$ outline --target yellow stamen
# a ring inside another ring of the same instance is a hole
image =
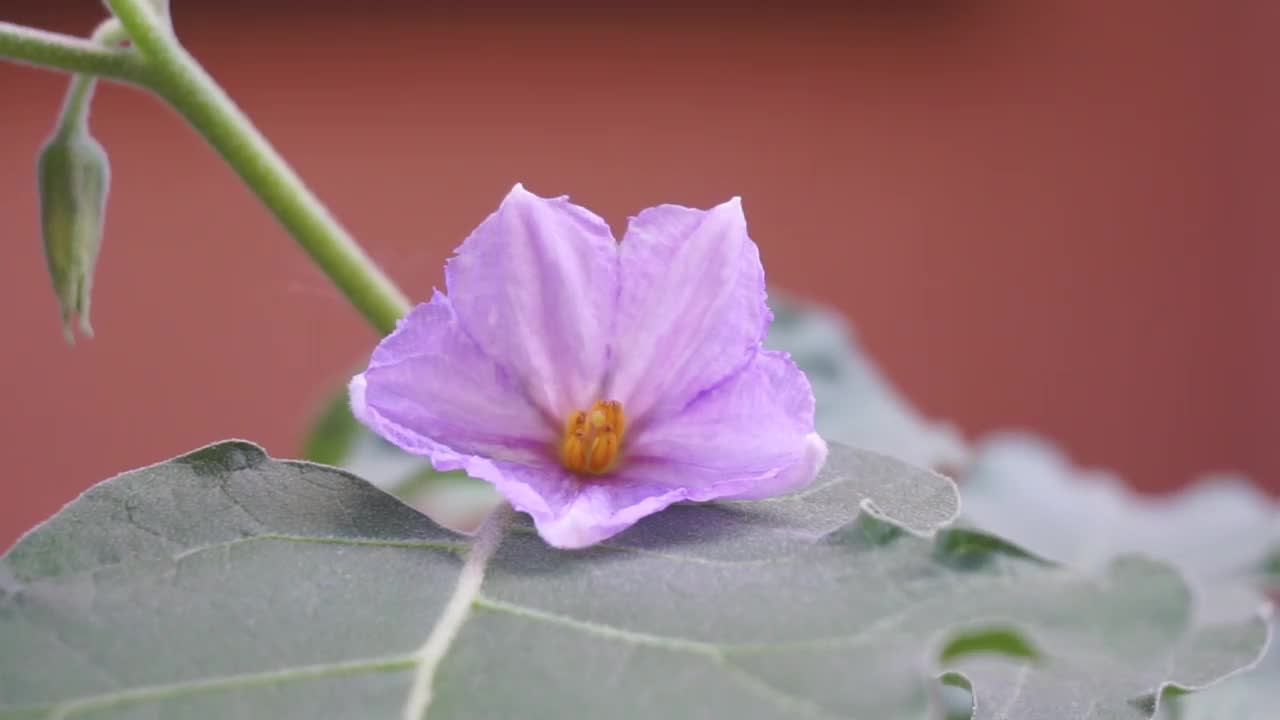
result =
[[[617,456],[618,440],[614,432],[606,432],[596,437],[591,446],[586,468],[588,472],[599,474],[608,470]]]
[[[565,431],[566,436],[578,430],[585,430],[586,414],[582,411],[576,411],[570,415],[566,422]]]
[[[588,411],[574,411],[566,421],[564,434],[560,448],[561,462],[572,472],[597,475],[606,473],[614,467],[619,456],[625,421],[621,403],[610,400],[595,402]]]

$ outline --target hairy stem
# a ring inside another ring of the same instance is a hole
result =
[[[0,21],[0,58],[75,73],[63,110],[61,125],[74,124],[86,114],[96,77],[108,78],[144,87],[159,95],[182,114],[227,162],[366,319],[381,332],[389,332],[410,307],[406,298],[326,209],[253,124],[178,41],[156,3],[149,0],[107,0],[117,19],[106,22],[92,41]],[[121,26],[135,47],[127,50],[105,47]]]
[[[287,230],[371,324],[382,332],[389,332],[410,307],[406,298],[340,225],[238,107],[178,41],[167,22],[147,0],[108,0],[109,5],[152,70],[149,86],[182,114],[244,180]]]
[[[0,58],[40,67],[104,77],[140,86],[147,86],[151,79],[150,68],[140,55],[128,50],[107,48],[93,41],[64,34],[51,32],[0,21]]]
[[[87,115],[97,79],[95,75],[82,73],[74,75],[69,85],[57,126],[56,132],[64,136],[77,131],[83,131],[87,124]],[[93,34],[90,41],[95,44],[109,48],[117,45],[127,37],[118,19],[112,18],[100,24]]]

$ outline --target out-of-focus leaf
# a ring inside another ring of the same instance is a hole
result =
[[[1273,638],[1272,646],[1265,659],[1254,669],[1235,677],[1231,677],[1205,692],[1175,698],[1172,703],[1175,709],[1170,716],[1177,720],[1276,720],[1280,715],[1280,649]]]
[[[1101,568],[1122,553],[1140,553],[1172,562],[1194,579],[1212,583],[1230,578],[1241,579],[1264,574],[1267,554],[1280,545],[1280,505],[1240,477],[1212,476],[1179,493],[1161,497],[1137,495],[1111,474],[1078,470],[1054,447],[1029,435],[997,435],[980,444],[964,477],[965,517],[975,525],[1003,536],[1041,556],[1085,569]]]
[[[1261,577],[1261,584],[1272,593],[1276,595],[1280,595],[1280,543],[1276,543],[1278,544],[1270,550],[1262,564]]]
[[[855,342],[850,328],[839,315],[822,307],[799,302],[771,292],[770,304],[775,316],[765,343],[766,347],[789,352],[798,366],[806,372],[813,386],[817,403],[817,429],[826,438],[887,454],[924,467],[958,467],[966,460],[967,450],[960,433],[949,424],[926,419],[892,385],[881,371]]]
[[[1255,613],[1197,625],[1191,594],[1173,569],[1152,560],[1123,559],[1107,567],[1102,581],[1028,557],[1008,544],[973,530],[936,531],[956,516],[959,498],[949,480],[881,455],[833,444],[830,461],[811,488],[770,501],[677,506],[649,518],[604,544],[576,553],[550,549],[523,523],[512,528],[489,562],[461,562],[469,543],[350,474],[312,464],[272,461],[255,445],[230,441],[101,483],[18,542],[0,561],[0,718],[400,718],[423,682],[427,718],[701,717],[768,718],[923,718],[939,691],[939,675],[974,687],[978,717],[1074,717],[1147,718],[1160,689],[1171,682],[1198,686],[1253,662],[1265,641],[1264,624]]]
[[[1241,594],[1253,597],[1247,588],[1273,586],[1275,551],[1280,544],[1280,505],[1239,476],[1208,476],[1186,490],[1159,498],[1136,494],[1112,474],[1078,469],[1050,444],[1029,435],[1006,434],[992,437],[979,445],[963,484],[966,520],[1010,538],[1042,556],[1094,572],[1120,555],[1135,552],[1167,560],[1203,587],[1200,615],[1230,616],[1239,607]],[[1270,720],[1280,717],[1280,664],[1274,660],[1199,694],[1171,699],[1168,720]]]
[[[303,457],[310,461],[328,465],[339,466],[350,456],[359,442],[363,426],[355,419],[350,410],[348,395],[345,386],[339,391],[334,393],[328,398],[319,414],[315,418],[304,439]]]

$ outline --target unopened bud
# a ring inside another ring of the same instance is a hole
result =
[[[74,341],[71,325],[72,315],[78,315],[80,329],[84,335],[91,337],[90,310],[90,294],[94,269],[101,241],[110,173],[106,153],[100,144],[90,136],[83,123],[77,123],[75,127],[60,129],[46,143],[40,153],[37,166],[40,196],[42,232],[47,263],[53,286],[60,305],[64,333],[69,343]]]

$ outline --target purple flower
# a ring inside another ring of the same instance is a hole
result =
[[[351,407],[360,421],[408,452],[428,456],[438,470],[458,469],[491,483],[518,509],[531,515],[541,536],[553,546],[576,549],[601,541],[675,502],[763,498],[807,485],[825,459],[827,447],[814,431],[814,398],[808,380],[786,354],[760,349],[769,321],[762,267],[737,198],[706,211],[670,205],[649,208],[632,219],[620,244],[599,217],[563,198],[544,199],[516,184],[499,208],[470,235],[446,266],[447,296],[437,291],[430,302],[416,306],[374,351],[368,369],[350,382]]]

